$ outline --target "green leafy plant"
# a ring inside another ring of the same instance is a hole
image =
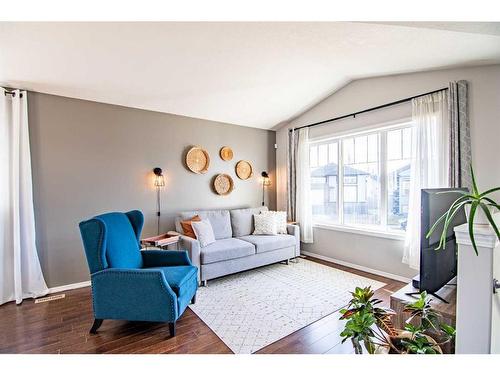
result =
[[[431,308],[431,300],[425,291],[419,295],[419,299],[412,303],[406,304],[403,311],[410,314],[405,326],[405,331],[410,332],[412,336],[408,339],[403,339],[403,345],[407,348],[409,353],[422,354],[437,354],[435,350],[436,346],[441,346],[449,342],[455,338],[455,328],[452,327],[439,321],[440,314]],[[431,344],[424,344],[424,339],[428,341],[425,336],[431,335],[439,341]],[[420,324],[417,327],[409,322],[419,319]]]
[[[474,218],[478,209],[483,211],[488,221],[494,229],[499,241],[500,239],[500,231],[491,213],[490,208],[494,208],[500,211],[500,205],[489,196],[496,191],[500,191],[500,187],[493,188],[480,193],[477,186],[472,166],[471,165],[472,189],[471,193],[459,190],[438,193],[438,194],[457,193],[462,195],[454,201],[446,213],[445,213],[436,221],[427,234],[426,238],[430,237],[440,223],[444,222],[439,244],[435,250],[444,249],[446,245],[446,235],[449,227],[456,215],[468,205],[470,205],[470,211],[468,221],[468,227],[470,239],[476,255],[478,255],[478,252],[474,236]]]
[[[393,326],[392,318],[395,314],[393,310],[377,306],[383,301],[374,297],[374,292],[371,287],[361,288],[357,287],[351,294],[352,298],[346,308],[340,311],[342,315],[339,320],[347,320],[344,330],[340,334],[343,343],[350,338],[357,355],[363,353],[363,346],[369,354],[376,353],[378,347],[384,347],[391,353],[428,354],[436,354],[442,352],[438,347],[454,339],[455,335],[455,328],[439,322],[440,315],[431,308],[430,300],[425,292],[422,292],[416,301],[405,305],[404,311],[410,315],[406,322],[404,330],[398,330]],[[411,323],[418,320],[417,325]]]

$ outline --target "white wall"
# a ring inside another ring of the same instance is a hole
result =
[[[441,88],[447,87],[449,82],[463,79],[469,81],[470,89],[470,116],[473,164],[480,189],[500,185],[500,155],[498,142],[500,138],[500,65],[478,67],[460,68],[355,80],[336,92],[320,103],[277,131],[277,209],[286,209],[286,148],[289,128],[304,125],[347,114]],[[315,240],[314,244],[304,245],[303,249],[309,252],[405,277],[411,277],[416,273],[401,262],[404,242],[389,239],[370,237],[362,235],[315,228],[314,232]],[[354,120],[345,120],[316,128],[315,135],[319,135],[324,131],[349,129],[369,124],[374,124],[400,117],[411,116],[411,108],[408,103],[393,108],[370,113],[358,117]]]

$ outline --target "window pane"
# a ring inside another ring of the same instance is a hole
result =
[[[329,144],[329,163],[333,163],[337,164],[338,162],[338,145],[336,142],[334,143]]]
[[[378,157],[378,150],[379,134],[374,135],[345,139],[343,144],[344,148],[344,158],[349,158],[350,149],[352,144],[354,158],[353,162],[344,164],[343,170],[344,174],[343,200],[344,220],[344,224],[351,225],[380,225],[380,167]],[[370,152],[368,149],[370,145]]]
[[[354,138],[351,138],[343,140],[343,161],[345,165],[354,163]]]
[[[318,147],[319,150],[318,163],[319,166],[323,166],[327,164],[328,162],[328,146],[327,144],[323,144]]]
[[[403,136],[403,143],[402,147],[403,157],[405,159],[409,159],[411,156],[412,133],[412,128],[408,126],[408,128],[403,129],[403,133],[402,138]]]
[[[311,146],[310,149],[310,166],[312,167],[316,167],[318,164],[317,151],[317,147],[315,146]]]
[[[330,144],[325,144],[311,147],[311,152],[314,147],[316,154],[316,160],[310,159],[311,187],[311,196],[313,219],[316,221],[338,222],[337,183],[338,179],[337,164],[332,162],[332,148],[337,149],[337,142]],[[337,160],[336,153],[335,155],[335,163]],[[317,163],[313,164],[314,161]]]
[[[366,163],[367,161],[367,136],[361,136],[355,138],[355,162],[358,163]]]
[[[388,160],[387,165],[387,204],[388,208],[387,217],[387,224],[389,228],[406,230],[409,197],[410,177],[411,134],[411,128],[406,128],[402,130],[402,136],[400,157],[397,159]],[[390,146],[388,143],[388,151]]]
[[[368,136],[368,162],[376,162],[378,159],[378,135],[376,134],[372,134]]]
[[[401,159],[402,155],[401,154],[401,149],[402,145],[401,138],[401,129],[397,130],[388,131],[387,134],[387,156],[388,160],[396,160]]]

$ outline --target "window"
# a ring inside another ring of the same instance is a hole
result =
[[[333,138],[327,141],[310,142],[310,162],[312,209],[314,221],[321,223],[331,223],[348,226],[367,226],[384,230],[406,230],[410,181],[410,161],[412,138],[411,124],[405,124],[377,129],[372,131]]]

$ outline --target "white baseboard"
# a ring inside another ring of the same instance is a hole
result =
[[[370,268],[356,264],[340,260],[310,252],[306,251],[301,251],[301,254],[306,255],[310,257],[334,263],[344,266],[367,272],[377,275],[385,277],[406,283],[410,283],[411,279],[398,275],[389,273],[382,271]]]
[[[86,281],[82,282],[76,283],[50,288],[49,289],[49,294],[58,293],[64,291],[81,288],[85,287],[89,287],[92,283],[89,281]]]

